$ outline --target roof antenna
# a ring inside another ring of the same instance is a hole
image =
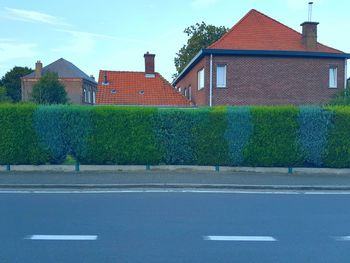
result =
[[[313,2],[309,2],[308,5],[309,3],[308,16],[308,22],[311,22],[312,20],[312,12]]]

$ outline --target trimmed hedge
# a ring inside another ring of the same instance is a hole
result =
[[[80,106],[38,106],[31,104],[19,104],[15,105],[1,104],[0,109],[0,164],[29,164],[62,163],[67,155],[71,155],[79,162],[86,164],[133,164],[154,165],[158,164],[213,165],[282,166],[287,167],[300,166],[323,167],[350,167],[350,107],[343,106],[322,108],[318,107],[270,106],[242,107],[224,107],[185,109],[161,109],[148,107]]]
[[[228,144],[230,159],[230,165],[237,166],[242,164],[244,160],[243,152],[246,146],[253,131],[253,126],[251,118],[250,107],[229,107],[227,114],[227,128],[225,134],[225,138]]]
[[[336,106],[326,108],[332,112],[332,125],[328,135],[324,158],[325,166],[329,167],[346,168],[344,167],[350,168],[350,107],[342,106]]]
[[[323,167],[323,157],[327,140],[328,130],[331,124],[331,119],[332,113],[321,108],[322,107],[308,106],[300,107],[300,109],[298,120],[300,128],[298,134],[298,139],[300,147],[302,157],[306,166],[310,166]]]
[[[248,144],[244,150],[244,164],[251,166],[294,166],[299,164],[299,157],[297,139],[298,124],[297,120],[298,114],[298,108],[291,106],[276,106],[272,107],[264,106],[258,106],[251,109],[252,121],[254,125],[253,132]]]
[[[195,124],[192,128],[193,143],[192,146],[194,157],[194,163],[200,165],[228,165],[230,161],[229,162],[229,157],[228,146],[227,142],[224,138],[227,125],[227,120],[226,116],[227,112],[227,107],[217,107],[212,109],[207,108],[194,110],[193,117]]]
[[[68,154],[72,155],[77,160],[83,159],[87,153],[87,140],[91,130],[91,122],[90,117],[92,108],[87,106],[83,107],[79,106],[72,106],[55,105],[51,106],[39,106],[34,114],[34,125],[40,140],[42,147],[50,153],[50,163],[62,163]]]
[[[42,147],[40,147],[38,137],[33,126],[33,116],[36,106],[31,104],[26,105],[0,104],[0,164],[42,164],[48,162],[48,155]]]
[[[156,137],[153,128],[154,113],[158,112],[156,108],[128,107],[122,107],[106,106],[104,107],[93,107],[91,114],[91,133],[87,141],[87,154],[81,161],[82,163],[99,164],[158,164],[161,159],[161,153],[160,148],[157,144]]]
[[[192,132],[195,122],[193,110],[171,109],[159,109],[153,120],[157,143],[162,156],[161,161],[162,164],[180,165],[190,164],[194,164],[193,152],[193,148],[191,144],[193,140]]]

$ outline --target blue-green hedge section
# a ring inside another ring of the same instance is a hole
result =
[[[193,148],[191,144],[193,137],[192,131],[195,124],[195,120],[194,116],[195,114],[192,109],[170,109],[167,108],[163,109],[159,109],[153,120],[154,127],[157,143],[162,156],[161,160],[161,164],[180,165],[186,165],[193,164],[194,162]]]
[[[90,119],[92,107],[81,106],[52,105],[54,106],[39,106],[34,114],[34,127],[40,139],[41,146],[50,153],[50,163],[62,163],[68,154],[73,156],[78,161],[84,158],[87,153],[87,140],[91,130],[91,119]]]
[[[321,167],[324,165],[323,160],[326,145],[327,141],[328,131],[331,125],[332,112],[321,108],[316,106],[304,106],[300,107],[299,118],[298,116],[299,127],[298,138],[300,147],[301,155],[304,161],[304,166],[310,166]]]
[[[225,139],[227,140],[230,158],[230,165],[234,166],[238,166],[242,164],[244,160],[243,152],[252,134],[253,130],[253,126],[251,118],[250,107],[243,106],[241,107],[229,107],[227,113],[227,126],[225,134]]]

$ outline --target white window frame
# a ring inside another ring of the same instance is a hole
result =
[[[94,91],[92,91],[92,93],[93,101],[92,99],[93,104],[96,104],[96,92]]]
[[[329,88],[335,88],[333,89],[337,88],[337,84],[339,83],[337,83],[338,73],[338,68],[335,66],[330,66],[329,69]]]
[[[202,69],[198,71],[197,76],[198,86],[198,90],[204,89],[205,83],[205,70],[203,67]]]
[[[226,88],[227,86],[227,65],[225,64],[218,64],[216,68],[216,87],[219,88]],[[223,82],[225,83],[219,83],[219,72],[218,68],[224,68],[223,73],[224,74],[223,77]]]
[[[91,92],[92,91],[88,90],[88,103],[91,103]]]

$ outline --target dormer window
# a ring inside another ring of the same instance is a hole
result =
[[[107,73],[105,70],[104,75],[102,85],[107,86],[105,85],[109,85],[108,78],[107,77]]]
[[[117,92],[117,90],[116,89],[112,89],[111,92],[111,94],[116,94]]]
[[[140,95],[144,95],[144,91],[142,90],[140,91],[139,92]]]

